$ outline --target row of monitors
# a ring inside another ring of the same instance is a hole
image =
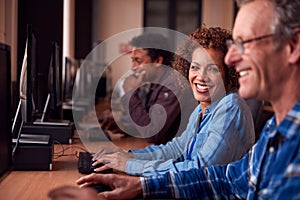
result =
[[[19,93],[20,99],[22,102],[22,120],[25,122],[32,122],[37,114],[44,111],[46,109],[40,110],[37,109],[44,106],[37,105],[39,101],[38,88],[40,84],[38,84],[38,71],[37,60],[38,56],[37,43],[37,39],[33,33],[31,25],[28,25],[27,30],[27,35],[26,46],[24,55],[20,77]],[[64,74],[62,70],[61,57],[61,49],[59,45],[54,41],[52,44],[51,54],[47,79],[47,89],[48,97],[50,94],[50,100],[48,103],[49,110],[54,110],[61,105],[63,101],[71,99],[74,86],[76,73],[78,68],[77,62],[69,58],[65,58],[65,69]]]

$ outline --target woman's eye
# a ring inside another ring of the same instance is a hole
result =
[[[220,72],[218,71],[220,70],[216,67],[208,67],[208,71],[214,73]]]

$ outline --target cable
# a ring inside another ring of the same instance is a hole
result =
[[[73,152],[75,153],[70,153],[66,154],[66,151],[70,149],[74,150],[75,149],[79,149],[81,151],[87,152],[87,150],[82,147],[78,146],[63,147],[65,146],[58,141],[56,140],[53,142],[60,145],[62,150],[53,153],[53,159],[57,159],[64,156],[74,156],[78,158],[79,157],[78,153],[79,155],[78,151]]]

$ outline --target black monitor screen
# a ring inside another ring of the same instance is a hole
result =
[[[32,31],[32,29],[31,25],[28,25],[27,30],[27,36],[26,45],[22,66],[20,80],[20,97],[22,104],[21,108],[22,114],[22,120],[25,122],[32,122],[34,119],[36,113],[37,93],[37,40]]]
[[[64,91],[64,96],[63,100],[66,101],[70,101],[72,98],[73,89],[75,81],[77,68],[76,65],[75,61],[72,61],[70,58],[66,57],[65,60],[65,68]]]
[[[54,110],[59,112],[62,102],[62,69],[60,63],[60,50],[59,45],[55,42],[53,42],[52,47],[48,77],[48,91],[51,97],[50,99],[49,106],[51,110]]]

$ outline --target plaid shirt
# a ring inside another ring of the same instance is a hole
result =
[[[176,173],[169,172],[163,175],[141,178],[143,187],[144,197],[174,198],[197,199],[221,198],[232,199],[236,198],[251,199],[300,199],[300,99],[293,108],[281,122],[278,127],[275,122],[275,117],[271,118],[266,124],[259,140],[245,156],[240,160],[227,165],[215,166]]]

